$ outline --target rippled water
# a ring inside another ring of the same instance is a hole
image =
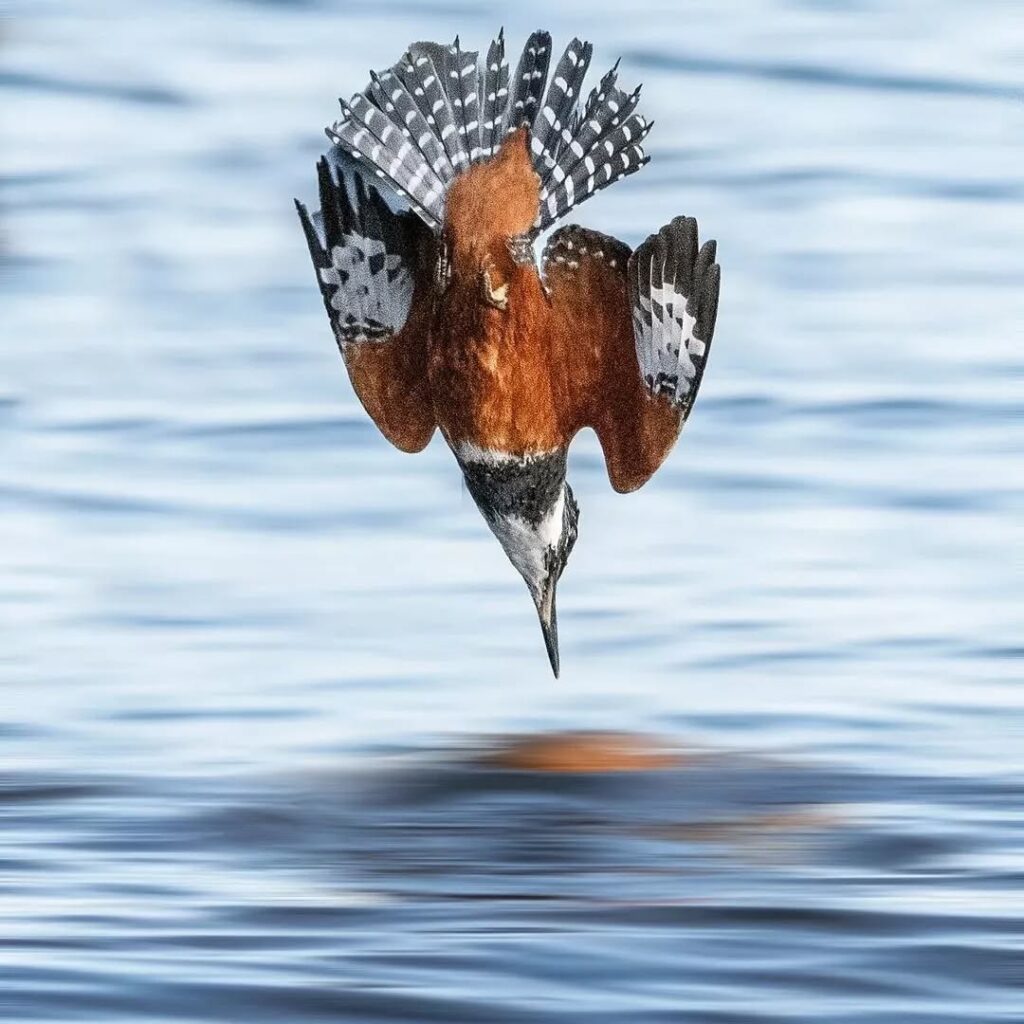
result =
[[[976,1024],[1024,1020],[1024,734],[1020,388],[1024,367],[1024,21],[1016,3],[641,2],[628,8],[522,3],[494,13],[468,3],[340,5],[324,2],[20,2],[7,17],[0,83],[3,343],[0,348],[0,1016],[9,1021],[640,1021]],[[579,220],[635,243],[676,213],[692,213],[719,243],[725,283],[715,351],[695,414],[667,467],[638,495],[613,496],[591,437],[574,450],[570,475],[582,508],[580,541],[560,591],[563,680],[552,682],[528,596],[470,501],[440,441],[415,458],[391,450],[358,408],[332,344],[290,199],[314,196],[313,165],[335,102],[417,37],[484,42],[503,20],[511,40],[545,23],[562,43],[576,31],[596,40],[595,69],[623,54],[623,79],[645,81],[645,111],[656,119],[650,168],[583,207]],[[494,754],[549,732],[611,729],[662,737],[680,757],[635,771],[564,772]]]

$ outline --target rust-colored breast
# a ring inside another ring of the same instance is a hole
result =
[[[515,453],[550,451],[567,443],[553,388],[550,311],[534,268],[510,265],[495,279],[508,286],[506,310],[494,309],[483,300],[482,286],[470,282],[455,284],[440,310],[430,340],[428,359],[431,390],[437,422],[453,447],[467,441],[479,447]]]
[[[446,199],[445,243],[451,254],[451,281],[437,303],[428,349],[429,378],[436,419],[453,448],[464,442],[513,453],[548,451],[568,443],[552,382],[551,310],[535,266],[514,261],[508,240],[531,230],[539,207],[539,180],[530,157],[527,132],[521,130],[508,137],[495,159],[472,167],[454,182]]]
[[[535,267],[515,262],[509,250],[509,237],[529,231],[537,214],[540,188],[523,132],[511,135],[494,161],[474,166],[454,183],[447,199],[445,241],[451,252],[452,279],[436,305],[428,343],[427,362],[434,417],[455,450],[463,443],[519,454],[565,448],[579,429],[591,425],[599,435],[613,487],[621,491],[635,490],[657,469],[676,440],[681,422],[678,412],[662,398],[652,398],[643,385],[636,356],[626,278],[627,246],[581,228],[568,228],[562,255],[549,266],[546,292]]]

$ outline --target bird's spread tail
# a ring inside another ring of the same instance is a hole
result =
[[[641,144],[651,126],[636,110],[640,89],[628,94],[616,86],[617,66],[607,73],[582,104],[582,85],[591,60],[592,46],[574,38],[558,62],[550,82],[551,36],[538,30],[529,37],[514,71],[510,73],[503,32],[491,43],[482,66],[477,52],[462,50],[458,38],[449,47],[434,43],[414,43],[394,67],[372,75],[367,88],[342,104],[342,118],[327,130],[329,137],[347,153],[371,167],[432,228],[439,231],[444,215],[445,191],[458,174],[472,164],[492,158],[506,137],[525,124],[530,131],[531,156],[541,180],[541,203],[534,230],[545,229],[591,195],[648,162]]]

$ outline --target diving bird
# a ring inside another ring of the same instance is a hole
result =
[[[312,213],[295,200],[327,312],[354,390],[385,438],[404,452],[420,452],[439,427],[487,524],[525,581],[538,613],[552,670],[559,675],[556,588],[577,538],[578,507],[566,479],[567,448],[580,428],[592,427],[600,440],[612,488],[627,493],[642,486],[664,461],[694,405],[715,327],[720,281],[714,241],[699,246],[696,220],[678,216],[637,248],[573,223],[552,233],[538,262],[534,245],[540,234],[602,188],[640,169],[648,160],[642,145],[652,124],[638,112],[639,89],[627,93],[617,85],[617,63],[584,99],[582,88],[593,46],[573,38],[550,75],[551,36],[539,31],[531,35],[511,72],[501,32],[482,60],[459,44],[414,43],[393,67],[373,74],[366,88],[341,105],[341,118],[325,131],[334,145],[318,165],[320,211]]]

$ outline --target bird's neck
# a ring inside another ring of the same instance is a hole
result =
[[[534,521],[547,512],[560,497],[566,476],[567,450],[560,447],[549,451],[522,454],[481,447],[473,442],[463,441],[454,447],[454,453],[465,476],[468,488],[476,501],[493,515],[520,514]]]
[[[543,574],[543,561],[546,550],[557,549],[562,533],[566,499],[566,449],[562,448],[543,453],[515,454],[493,449],[484,449],[470,442],[463,442],[454,449],[469,492],[510,559],[528,581],[539,579]]]

